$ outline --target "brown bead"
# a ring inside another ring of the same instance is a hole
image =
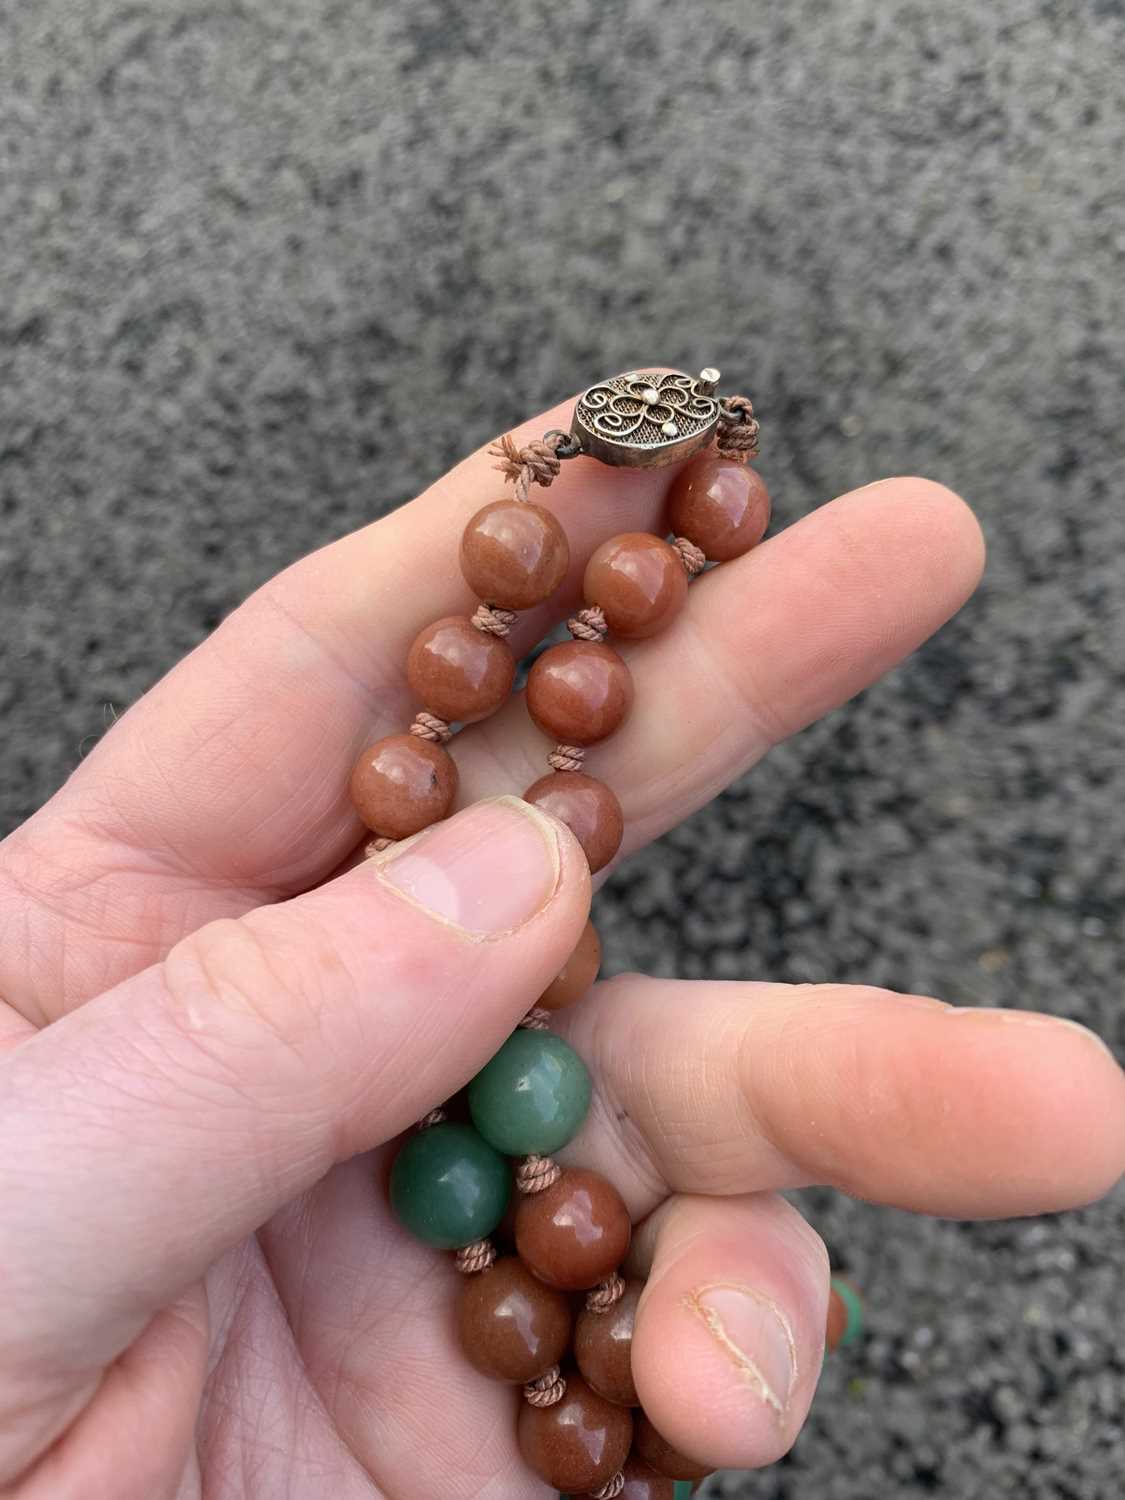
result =
[[[631,1240],[631,1223],[626,1205],[615,1188],[601,1174],[582,1168],[565,1168],[552,1186],[521,1198],[516,1211],[514,1232],[517,1251],[527,1266],[548,1285],[565,1290],[590,1289],[611,1274],[623,1261]]]
[[[711,1466],[704,1465],[678,1452],[664,1439],[644,1413],[638,1412],[635,1419],[634,1442],[635,1454],[660,1474],[679,1480],[698,1479],[705,1477],[713,1471]]]
[[[470,520],[463,533],[461,545],[461,568],[467,583],[482,600],[512,610],[522,610],[544,601],[560,586],[569,568],[569,544],[562,526],[551,512],[537,505],[504,499],[485,506]]]
[[[504,640],[474,627],[468,617],[452,616],[438,620],[421,631],[410,648],[405,668],[410,688],[428,711],[446,720],[470,723],[486,718],[505,703],[511,691],[516,665],[513,653]]]
[[[757,544],[765,533],[770,518],[770,499],[764,481],[754,468],[709,455],[689,463],[674,480],[670,491],[668,511],[669,525],[674,534],[690,539],[713,561],[726,561],[741,556]]]
[[[826,1330],[826,1347],[831,1352],[838,1348],[847,1330],[849,1321],[849,1311],[844,1299],[833,1285],[830,1289]]]
[[[554,772],[536,782],[524,793],[524,799],[542,808],[568,826],[585,852],[591,871],[596,873],[611,861],[620,847],[624,829],[623,813],[617,797],[607,785],[582,772]]]
[[[623,1467],[629,1452],[633,1427],[632,1414],[625,1408],[613,1405],[596,1394],[578,1374],[566,1372],[567,1390],[562,1400],[553,1406],[538,1408],[524,1402],[519,1413],[517,1437],[522,1459],[550,1486],[559,1491],[581,1495],[603,1485]]]
[[[687,574],[678,553],[662,538],[645,532],[624,533],[605,542],[593,553],[585,570],[583,587],[586,604],[601,606],[611,633],[626,639],[641,639],[655,634],[671,621],[683,605],[687,592]]]
[[[499,1258],[487,1271],[463,1278],[458,1301],[457,1318],[460,1341],[467,1359],[477,1370],[493,1379],[522,1384],[536,1379],[563,1358],[569,1345],[572,1322],[570,1302],[565,1294],[549,1287],[532,1275],[515,1255]]]
[[[536,1002],[539,1008],[554,1011],[564,1009],[583,997],[595,981],[601,962],[601,946],[597,931],[592,922],[588,921],[576,947],[557,977]]]
[[[623,1469],[625,1483],[618,1500],[674,1500],[676,1483],[673,1479],[659,1474],[642,1460],[633,1455],[627,1461]]]
[[[605,644],[578,640],[550,647],[535,662],[528,677],[527,702],[529,713],[539,728],[559,743],[587,746],[607,738],[622,724],[633,703],[633,682],[629,668],[617,652]]]
[[[456,765],[443,747],[407,733],[387,737],[366,748],[357,761],[351,774],[350,793],[357,811],[366,825],[377,834],[395,840],[406,838],[448,815],[459,785]]]
[[[637,1404],[637,1394],[632,1374],[631,1353],[637,1306],[642,1289],[642,1282],[629,1281],[621,1298],[608,1311],[595,1312],[583,1307],[575,1326],[574,1355],[580,1371],[591,1387],[606,1399],[617,1404],[632,1406]]]

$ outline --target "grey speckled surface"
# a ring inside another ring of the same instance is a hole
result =
[[[849,0],[440,4],[299,0],[8,0],[0,10],[0,453],[4,754],[2,820],[17,822],[59,783],[108,710],[128,703],[260,580],[292,557],[410,495],[458,454],[528,410],[609,371],[650,359],[717,364],[754,392],[769,439],[762,463],[782,522],[873,476],[914,469],[959,487],[980,509],[992,549],[978,600],[902,671],[797,741],[619,876],[599,901],[612,965],[696,974],[870,980],[967,1002],[1027,1004],[1090,1021],[1125,1055],[1121,965],[1125,894],[1122,443],[1125,249],[1125,12],[1119,0],[929,4]],[[723,1479],[714,1493],[809,1500],[926,1495],[1110,1500],[1125,1470],[1121,1290],[1122,1195],[1066,1219],[972,1227],[921,1221],[812,1193],[816,1221],[871,1292],[873,1338],[829,1370],[810,1425],[789,1461],[764,1475]]]

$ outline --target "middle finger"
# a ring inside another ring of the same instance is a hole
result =
[[[664,981],[630,975],[599,984],[580,1004],[556,1016],[556,1026],[586,1062],[595,1080],[594,1103],[584,1128],[559,1158],[598,1169],[621,1189],[635,1220],[644,1216],[671,1191],[724,1196],[825,1183],[860,1198],[926,1213],[965,1219],[1061,1211],[1104,1195],[1125,1169],[1125,1075],[1101,1040],[1076,1023],[1026,1012],[955,1008],[929,998],[860,987]]]

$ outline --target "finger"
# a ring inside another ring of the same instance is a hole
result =
[[[516,798],[477,806],[307,896],[202,930],[179,945],[166,961],[48,1028],[0,1061],[0,1131],[9,1146],[0,1165],[0,1264],[4,1265],[10,1312],[0,1333],[0,1413],[21,1377],[108,1362],[138,1333],[143,1324],[215,1259],[339,1161],[392,1136],[469,1080],[572,950],[587,915],[590,874],[580,850],[566,830]]]
[[[3,1490],[4,1500],[88,1500],[92,1496],[113,1496],[117,1500],[171,1500],[178,1494],[192,1439],[207,1364],[208,1310],[202,1284],[191,1288],[175,1305],[159,1312],[141,1335],[101,1379],[92,1401],[74,1423],[21,1480]]]
[[[468,1493],[483,1500],[555,1500],[523,1464],[515,1442],[519,1389],[484,1377],[468,1364],[458,1336],[455,1306],[464,1280],[452,1261],[409,1236],[390,1211],[386,1186],[393,1146],[366,1157],[337,1166],[306,1198],[275,1215],[260,1235],[280,1300],[287,1307],[303,1365],[317,1389],[333,1391],[332,1419],[341,1440],[387,1496],[459,1500]],[[312,1241],[307,1228],[312,1221],[319,1227]],[[439,1441],[435,1441],[435,1420],[440,1416]]]
[[[64,823],[143,854],[142,869],[248,888],[257,900],[302,889],[334,867],[357,839],[358,826],[346,796],[347,770],[364,743],[409,721],[418,705],[408,694],[403,672],[407,650],[420,627],[446,614],[471,611],[476,602],[460,573],[459,542],[466,523],[479,507],[506,494],[493,454],[483,447],[399,511],[303,559],[264,585],[208,639],[127,712],[80,766],[52,810],[50,830],[34,819],[6,853],[34,890],[37,860]],[[526,613],[512,639],[517,652],[531,645],[576,599],[585,560],[599,540],[616,530],[656,526],[673,469],[616,471],[590,459],[569,460],[551,489],[535,492],[535,501],[563,515],[571,549],[570,575],[549,605]],[[569,421],[570,402],[530,419],[514,432],[521,443]]]
[[[850,698],[906,657],[963,605],[978,583],[984,558],[979,525],[965,504],[951,492],[926,480],[905,477],[871,485],[824,506],[739,560],[705,574],[693,586],[685,609],[667,633],[625,651],[636,683],[635,707],[620,732],[588,754],[587,769],[619,790],[626,818],[625,852],[650,841],[703,804],[779,742]],[[498,716],[457,739],[463,796],[470,799],[501,787],[523,786],[544,773],[547,745],[518,698]]]
[[[633,1370],[642,1407],[658,1431],[677,1451],[709,1467],[754,1468],[777,1461],[791,1447],[807,1415],[823,1360],[829,1281],[828,1256],[822,1241],[794,1208],[776,1195],[761,1194],[724,1201],[688,1196],[672,1197],[640,1230],[631,1270],[648,1278],[638,1309],[632,1348]]]
[[[1125,1074],[1098,1038],[1075,1023],[1023,1012],[955,1009],[930,999],[856,987],[655,981],[628,975],[599,985],[580,1005],[560,1014],[558,1028],[586,1060],[597,1083],[594,1107],[584,1129],[563,1155],[596,1167],[622,1186],[636,1218],[669,1190],[723,1195],[826,1183],[857,1197],[959,1219],[1060,1211],[1107,1193],[1125,1170]]]
[[[0,990],[21,1013],[42,1023],[161,959],[179,938],[210,920],[238,916],[265,901],[288,896],[327,876],[350,852],[362,832],[346,792],[349,769],[364,744],[408,722],[417,706],[407,693],[403,670],[408,645],[422,625],[475,604],[458,565],[460,533],[475,510],[505,493],[493,456],[483,447],[400,511],[303,559],[264,586],[121,718],[52,801],[4,843],[0,856],[0,922],[15,938],[0,954]],[[548,610],[529,611],[512,640],[519,652],[576,599],[585,558],[612,531],[656,527],[673,470],[620,471],[581,457],[566,464],[554,485],[534,498],[563,516],[571,547],[571,573]],[[569,421],[569,402],[524,423],[514,434],[520,444]]]
[[[93,850],[68,849],[61,895],[52,889],[44,911],[26,912],[26,899],[54,870],[53,838],[71,839],[75,810],[66,801],[23,836],[8,857],[21,871],[11,927],[27,933],[23,959],[9,955],[4,983],[22,1009],[54,994],[73,1004],[142,962],[157,959],[184,930],[214,914],[235,914],[311,875],[354,843],[359,828],[344,789],[357,724],[370,722],[371,707],[356,708],[355,693],[305,651],[277,642],[272,610],[262,628],[278,662],[265,695],[255,653],[244,657],[235,627],[159,689],[169,724],[150,745],[140,730],[133,736],[154,801],[146,810],[127,757],[114,771],[114,822],[119,840],[124,811],[131,841],[156,840],[162,857],[129,855],[109,841],[111,867],[128,866],[128,876],[98,876],[107,858],[105,842]],[[771,740],[846,698],[907,652],[955,610],[976,582],[982,559],[979,529],[961,501],[926,481],[889,481],[827,507],[736,565],[728,565],[697,583],[688,612],[668,636],[636,653],[637,709],[622,734],[590,756],[590,767],[622,792],[628,849],[659,833],[756,760]],[[468,799],[496,790],[521,791],[542,772],[546,746],[517,702],[492,724],[458,737],[456,751]],[[611,511],[617,525],[653,525],[657,505],[637,490],[634,476],[606,477],[593,478],[624,486]],[[278,702],[298,703],[305,676],[311,678],[310,716],[287,714],[285,730],[265,737],[252,729]],[[247,670],[241,693],[229,686],[213,701],[199,665],[229,652],[225,671]],[[182,774],[154,775],[182,742],[183,725],[195,725],[211,769],[192,753]],[[239,879],[217,879],[214,824],[224,826],[241,851]],[[199,839],[209,840],[205,875],[169,874],[169,866],[200,857]],[[100,936],[63,947],[58,929],[65,915],[70,932],[92,927]],[[255,897],[253,865],[266,859],[276,883]],[[303,615],[320,619],[330,604],[303,599]],[[255,777],[245,775],[247,746],[259,755]],[[248,799],[236,816],[228,800],[232,787]],[[146,950],[137,930],[153,930],[153,913],[161,918]],[[315,747],[306,743],[310,723],[318,727]],[[212,719],[234,705],[236,718]]]

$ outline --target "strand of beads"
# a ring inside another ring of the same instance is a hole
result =
[[[601,948],[591,923],[564,969],[467,1090],[468,1124],[433,1110],[401,1150],[392,1170],[391,1198],[398,1217],[425,1242],[455,1252],[463,1277],[456,1311],[460,1340],[469,1363],[490,1378],[523,1388],[517,1438],[527,1464],[555,1489],[600,1500],[672,1500],[680,1482],[698,1480],[709,1471],[670,1447],[638,1406],[631,1365],[632,1332],[642,1285],[619,1274],[632,1238],[628,1209],[615,1188],[598,1173],[552,1160],[582,1126],[592,1094],[589,1072],[571,1047],[547,1029],[554,1013],[580,999],[596,978]],[[750,403],[731,397],[717,452],[689,463],[671,489],[668,517],[674,541],[645,533],[624,533],[599,546],[584,572],[585,605],[569,623],[571,641],[545,651],[531,671],[526,701],[534,721],[556,744],[547,759],[552,771],[524,794],[571,826],[595,872],[612,861],[622,841],[623,819],[615,793],[583,770],[585,754],[624,724],[633,703],[632,673],[606,639],[643,640],[671,622],[683,604],[689,580],[706,565],[739,556],[759,541],[769,517],[765,485],[741,464],[757,445]],[[500,465],[516,484],[516,499],[487,505],[467,526],[460,555],[465,576],[482,601],[473,617],[448,617],[421,631],[408,654],[408,681],[423,705],[407,735],[393,736],[364,751],[353,775],[353,795],[379,850],[448,813],[456,791],[456,770],[444,747],[455,723],[473,723],[495,711],[510,693],[516,663],[504,639],[518,612],[548,598],[570,563],[565,535],[550,512],[527,502],[531,484],[549,485],[575,447],[567,435],[555,433],[520,450],[504,439]],[[832,1289],[829,1343],[847,1339],[858,1303],[854,1293]],[[491,1240],[509,1209],[512,1156],[518,1160],[510,1253],[499,1253]]]
[[[472,615],[444,617],[420,631],[408,651],[406,675],[412,691],[422,705],[407,733],[388,736],[367,747],[355,763],[350,782],[353,804],[373,835],[367,851],[372,855],[444,818],[453,806],[458,786],[457,767],[446,749],[455,725],[479,722],[503,705],[511,691],[517,663],[505,639],[519,612],[543,602],[558,588],[569,568],[569,546],[564,530],[551,512],[528,502],[525,484],[518,499],[502,499],[485,506],[470,519],[461,538],[460,558],[463,575],[481,602]],[[447,1120],[442,1110],[431,1111],[396,1162],[391,1185],[392,1204],[399,1217],[417,1236],[435,1247],[458,1251],[458,1264],[469,1273],[486,1268],[495,1257],[486,1240],[504,1213],[510,1194],[510,1170],[502,1155],[468,1124]],[[533,446],[538,475],[553,477],[572,444],[559,433]]]
[[[411,690],[422,706],[408,732],[387,737],[364,749],[351,774],[351,794],[358,813],[375,837],[368,849],[375,853],[447,816],[455,800],[458,783],[456,765],[446,749],[454,723],[472,724],[492,715],[507,701],[515,677],[516,659],[505,638],[520,611],[544,602],[559,587],[569,568],[569,545],[563,528],[552,513],[523,499],[503,499],[482,508],[467,524],[461,542],[461,571],[482,602],[471,616],[446,616],[421,630],[407,654],[406,675]],[[552,453],[564,444],[545,442],[539,446]]]
[[[631,1235],[627,1210],[615,1189],[596,1173],[554,1165],[526,1129],[501,1133],[472,1109],[480,1132],[511,1153],[521,1140],[528,1152],[516,1176],[522,1197],[514,1218],[517,1256],[538,1280],[561,1290],[589,1290],[575,1324],[572,1351],[576,1371],[564,1377],[556,1360],[540,1379],[527,1386],[517,1431],[521,1452],[528,1465],[560,1491],[647,1500],[671,1500],[676,1482],[702,1478],[709,1470],[671,1448],[638,1407],[631,1366],[631,1341],[642,1286],[619,1275]],[[685,601],[688,581],[702,570],[709,552],[737,556],[759,541],[768,520],[768,495],[757,476],[749,480],[739,461],[719,459],[688,465],[672,490],[669,512],[675,543],[648,533],[623,533],[604,542],[588,561],[583,580],[584,606],[568,624],[572,640],[549,649],[534,663],[527,685],[527,708],[536,726],[557,743],[547,759],[552,769],[524,794],[569,825],[583,847],[593,872],[605,867],[618,852],[624,827],[620,805],[611,788],[582,771],[586,750],[611,736],[625,721],[633,705],[633,679],[625,660],[605,641],[608,634],[626,642],[649,638],[672,622]],[[514,1050],[529,1066],[507,1077],[503,1108],[510,1111],[515,1093],[533,1093],[532,1070],[550,1037],[541,1035]],[[571,1135],[580,1123],[567,1119]],[[493,1075],[491,1063],[479,1077]]]

